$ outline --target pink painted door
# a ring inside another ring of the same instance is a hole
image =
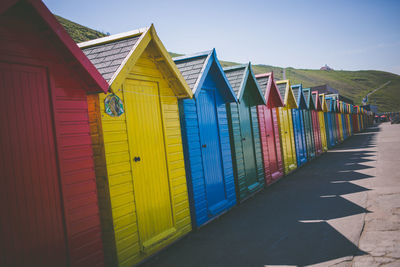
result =
[[[276,146],[277,146],[275,138],[276,133],[275,132],[274,125],[274,121],[272,113],[272,109],[269,109],[265,108],[265,119],[266,131],[268,148],[270,172],[272,177],[276,177],[277,176],[279,171],[278,156]]]
[[[50,94],[47,73],[44,68],[5,63],[0,63],[0,90],[3,94],[0,105],[0,151],[1,155],[0,164],[1,183],[0,190],[0,252],[0,266],[64,266],[68,265],[65,232],[61,202],[60,185],[58,171]]]
[[[321,140],[319,123],[318,112],[314,110],[311,111],[312,117],[313,129],[314,137],[314,141],[315,145],[316,155],[320,155],[322,152],[322,144]]]

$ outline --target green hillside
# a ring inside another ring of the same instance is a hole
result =
[[[391,81],[389,84],[372,94],[369,98],[369,103],[378,105],[379,111],[396,111],[400,110],[400,76],[392,73],[371,70],[365,71],[329,71],[302,69],[286,68],[286,78],[290,80],[292,84],[302,83],[304,87],[308,87],[327,84],[339,91],[339,93],[353,100],[355,104],[360,104],[365,95],[389,81]],[[273,71],[275,78],[279,80],[283,78],[283,68],[266,65],[253,65],[253,69],[256,74]],[[238,63],[222,61],[223,67],[238,64]]]
[[[90,40],[95,39],[106,36],[107,34],[91,29],[81,25],[68,20],[59,16],[55,15],[57,19],[63,26],[75,42],[78,43]]]
[[[303,69],[286,68],[286,78],[290,80],[292,84],[302,83],[304,87],[317,86],[317,85],[328,84],[339,91],[339,93],[353,100],[355,104],[360,104],[364,96],[373,90],[390,81],[388,85],[377,91],[369,97],[369,104],[377,104],[380,112],[389,111],[400,111],[400,76],[392,73],[371,70],[365,71],[327,71]],[[108,35],[101,32],[80,25],[58,16],[56,16],[59,21],[76,42],[80,42],[98,38]],[[268,65],[253,65],[255,74],[273,71],[276,79],[282,79],[282,68]],[[224,61],[220,61],[223,67],[239,64],[234,62]],[[181,55],[176,53],[170,52],[171,56],[175,57]]]

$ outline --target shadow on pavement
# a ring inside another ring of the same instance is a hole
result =
[[[360,250],[349,240],[325,221],[368,212],[369,211],[344,198],[341,195],[367,191],[369,189],[350,183],[352,181],[372,177],[356,171],[372,168],[364,164],[370,161],[375,152],[369,148],[374,147],[377,128],[373,128],[361,134],[353,136],[332,150],[306,165],[232,210],[199,230],[193,232],[146,262],[144,266],[251,266],[278,265],[295,265],[300,266],[319,263],[348,256],[366,254]]]

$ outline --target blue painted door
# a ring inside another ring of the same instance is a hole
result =
[[[304,164],[307,160],[307,153],[305,135],[305,128],[303,116],[303,112],[302,110],[298,110],[298,115],[300,123],[300,127],[299,132],[301,147],[302,147],[301,154],[301,164]]]
[[[227,203],[225,186],[222,165],[220,139],[217,114],[216,109],[216,101],[215,90],[202,89],[198,97],[199,124],[201,148],[202,158],[206,192],[207,203],[210,216],[216,215]]]
[[[296,151],[297,161],[298,167],[306,162],[306,153],[305,140],[303,135],[304,133],[303,129],[304,125],[303,123],[301,111],[296,109],[292,109],[293,123],[294,130],[295,134],[295,139]]]

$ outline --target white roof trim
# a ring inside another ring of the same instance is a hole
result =
[[[126,32],[112,35],[96,39],[84,42],[78,43],[78,47],[83,48],[91,46],[109,42],[114,41],[119,39],[123,39],[129,37],[144,33],[145,32],[150,28],[148,27],[144,27],[146,28],[142,28]]]
[[[144,29],[144,33],[143,31],[142,34],[139,39],[131,49],[127,56],[125,58],[122,62],[117,70],[113,75],[109,81],[110,86],[111,85],[119,74],[122,69],[125,65],[128,60],[141,42],[147,33],[150,29],[150,27],[146,27],[148,28],[144,28],[140,29],[140,30]]]

